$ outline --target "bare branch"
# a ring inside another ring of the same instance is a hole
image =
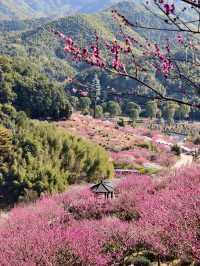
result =
[[[181,0],[181,1],[194,7],[200,8],[200,4],[196,1],[186,0]]]

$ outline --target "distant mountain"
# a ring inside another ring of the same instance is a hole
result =
[[[71,37],[82,46],[88,46],[92,44],[94,40],[94,34],[96,30],[100,36],[108,40],[121,39],[119,35],[119,26],[112,17],[110,8],[107,8],[103,11],[92,14],[68,16],[54,20],[49,22],[49,18],[44,19],[16,21],[4,21],[0,22],[0,33],[2,30],[4,34],[0,34],[0,54],[8,54],[12,56],[18,56],[29,57],[32,61],[36,61],[41,68],[47,75],[60,81],[64,80],[66,76],[73,74],[85,72],[88,66],[72,61],[70,57],[64,53],[63,46],[52,33],[52,29],[60,31]],[[121,1],[113,5],[112,8],[117,10],[131,21],[133,20],[142,21],[148,25],[157,26],[161,23],[158,19],[147,12],[142,5],[137,4],[139,0],[137,1]],[[129,29],[131,35],[145,42],[145,38],[149,38],[149,33],[135,29]],[[158,38],[158,41],[165,39],[162,35],[151,31],[150,37],[154,39]],[[78,4],[82,1],[74,0],[74,4]],[[86,1],[91,2],[91,0],[84,0]],[[107,2],[113,2],[113,1],[109,0]]]
[[[24,19],[28,19],[46,17],[60,17],[77,13],[91,13],[99,11],[119,1],[117,0],[0,0],[0,20],[9,20]]]
[[[62,18],[57,18],[53,21],[47,18],[32,20],[25,20],[16,22],[14,21],[0,21],[0,54],[8,54],[17,57],[26,58],[37,65],[41,73],[64,84],[68,77],[76,75],[78,80],[90,83],[93,79],[94,73],[98,70],[83,63],[73,61],[70,56],[63,52],[63,44],[55,36],[51,30],[57,30],[65,33],[66,35],[71,36],[78,45],[82,47],[89,46],[94,42],[95,36],[95,31],[97,31],[100,37],[109,41],[116,39],[121,40],[121,36],[119,33],[119,25],[112,17],[110,8],[106,8],[105,10],[94,14],[78,14],[71,16],[66,16]],[[138,4],[141,0],[133,1],[121,1],[112,6],[112,9],[116,9],[131,21],[136,22],[153,27],[167,27],[166,23],[146,10],[141,4]],[[143,43],[148,39],[152,42],[158,42],[165,45],[166,39],[175,39],[174,33],[165,32],[146,31],[135,27],[127,30],[129,35],[136,39],[140,39]],[[131,81],[101,72],[98,74],[100,78],[102,87],[107,88],[107,86],[120,89],[124,91],[137,88],[138,83]],[[158,88],[162,85],[170,87],[170,91],[176,94],[178,85],[175,83],[167,85],[163,77],[152,75],[144,78],[151,78]],[[74,0],[74,5],[80,3],[79,10],[81,10],[81,2]],[[141,54],[141,60],[145,59]],[[140,55],[140,52],[136,50],[137,54]],[[108,56],[105,51],[105,56]]]
[[[60,17],[64,17],[70,15],[74,15],[78,13],[87,14],[101,11],[106,8],[110,7],[110,6],[119,2],[126,2],[127,0],[0,0],[0,21],[5,20],[26,20],[42,18],[51,17],[49,18],[55,19]],[[128,0],[137,5],[142,8],[144,3],[147,2],[144,0]],[[184,4],[177,0],[174,0],[179,9],[183,9]],[[191,8],[186,11],[187,16],[191,17]]]
[[[8,54],[12,56],[21,56],[25,58],[28,57],[40,67],[41,71],[50,77],[59,81],[63,81],[68,76],[80,73],[87,73],[88,66],[72,61],[70,57],[64,53],[63,46],[51,32],[52,29],[61,31],[70,36],[77,42],[87,46],[92,44],[94,41],[94,34],[96,30],[101,37],[106,36],[106,40],[120,39],[119,32],[119,27],[115,20],[113,20],[110,9],[109,8],[103,11],[93,14],[69,16],[57,19],[53,22],[49,22],[44,19],[39,19],[31,21],[19,21],[15,24],[14,21],[0,22],[0,32],[3,31],[3,34],[0,33],[0,54]],[[122,2],[124,3],[114,5],[113,8],[120,10],[127,15],[132,13],[136,15],[141,13],[136,7],[133,2]],[[134,35],[137,38],[144,39],[135,31],[130,29],[130,35]]]

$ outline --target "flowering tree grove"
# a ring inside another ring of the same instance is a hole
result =
[[[148,25],[143,25],[137,21],[131,21],[117,11],[112,9],[112,18],[118,22],[120,39],[112,42],[108,42],[105,37],[98,36],[97,31],[95,34],[95,40],[91,47],[81,47],[74,42],[71,37],[57,31],[53,32],[65,43],[64,51],[72,56],[73,60],[80,61],[99,68],[110,73],[116,74],[135,81],[141,86],[149,90],[147,98],[175,102],[179,104],[183,104],[197,108],[200,108],[199,98],[200,86],[198,77],[200,68],[199,38],[200,34],[200,5],[199,1],[178,1],[181,3],[174,3],[164,0],[150,0],[143,4],[144,8],[152,15],[157,17],[161,22],[162,27],[152,27]],[[178,96],[174,96],[174,92],[163,93],[148,77],[153,73],[160,76],[167,81],[176,82]],[[164,39],[162,44],[158,43],[147,38],[141,39],[129,34],[128,28],[145,32],[166,32],[169,36]],[[184,51],[184,56],[177,56],[177,51]],[[188,12],[193,14],[188,17]]]
[[[1,265],[5,266],[14,265],[18,266],[67,265],[92,265],[96,266],[123,265],[123,261],[126,256],[147,249],[162,259],[169,255],[173,259],[189,257],[194,261],[200,261],[199,220],[200,203],[199,198],[200,187],[199,166],[198,166],[171,174],[162,181],[155,181],[151,177],[134,174],[127,177],[120,181],[116,188],[119,193],[117,197],[111,201],[97,198],[92,193],[87,186],[78,186],[65,193],[50,197],[46,196],[35,203],[24,207],[16,207],[5,217],[0,217],[0,255]]]

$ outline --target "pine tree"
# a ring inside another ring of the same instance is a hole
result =
[[[8,153],[11,148],[11,135],[8,129],[4,128],[5,127],[0,126],[0,156],[4,155],[4,154]]]
[[[93,117],[96,118],[96,110],[97,102],[99,101],[101,94],[101,86],[100,81],[97,74],[95,74],[94,78],[91,84],[91,86],[93,89],[91,93],[91,95],[93,103],[92,106],[93,104]]]
[[[0,125],[0,183],[2,180],[2,171],[3,173],[5,169],[8,169],[7,160],[8,156],[9,156],[12,145],[11,140],[11,135],[9,130],[5,128]]]

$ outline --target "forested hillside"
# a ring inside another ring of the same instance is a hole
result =
[[[52,81],[45,77],[40,74],[37,68],[37,64],[30,64],[30,62],[22,57],[18,58],[13,58],[4,56],[0,56],[0,70],[1,68],[0,79],[1,88],[0,95],[0,102],[4,104],[12,104],[17,110],[26,112],[27,115],[32,118],[45,119],[49,118],[54,119],[68,118],[71,114],[71,106],[68,98],[64,90],[64,88],[54,81]]]
[[[0,187],[0,191],[1,197],[0,201],[1,207],[21,200],[28,200],[36,198],[44,192],[56,192],[65,190],[68,184],[87,182],[92,182],[99,179],[103,176],[109,177],[113,177],[113,165],[104,149],[94,144],[92,144],[77,137],[66,133],[64,134],[48,123],[30,120],[23,112],[18,112],[11,106],[7,104],[0,105],[0,117],[1,121],[0,132],[0,170],[1,174]]]
[[[63,191],[69,183],[70,184],[85,182],[89,182],[100,179],[104,176],[109,177],[113,176],[113,164],[105,150],[97,145],[92,144],[77,137],[66,133],[62,133],[47,122],[37,121],[30,119],[47,120],[53,120],[68,119],[72,113],[71,97],[65,91],[63,86],[56,81],[48,78],[40,72],[36,63],[30,63],[29,58],[19,57],[0,56],[0,164],[0,172],[1,176],[0,181],[0,206],[6,206],[21,200],[28,200],[36,198],[44,192],[50,192]]]
[[[62,82],[72,76],[77,75],[77,79],[86,82],[90,83],[96,70],[83,64],[77,62],[73,62],[69,56],[63,50],[63,44],[57,40],[51,30],[60,31],[73,38],[79,44],[83,47],[92,45],[95,41],[95,31],[102,38],[103,42],[107,41],[111,41],[115,39],[121,40],[121,36],[119,33],[119,26],[115,20],[111,17],[111,9],[120,10],[120,13],[124,15],[131,20],[133,18],[138,21],[146,24],[152,27],[158,26],[167,28],[168,27],[163,21],[149,13],[140,5],[130,2],[123,2],[113,6],[112,8],[94,15],[79,15],[62,18],[49,23],[39,20],[27,23],[23,21],[15,25],[3,22],[1,28],[10,28],[10,32],[3,33],[1,37],[0,49],[1,53],[6,53],[12,56],[21,56],[29,58],[39,66],[41,72],[50,78]],[[122,90],[132,90],[147,93],[135,82],[103,73],[99,73],[103,89],[107,86]],[[136,39],[145,43],[147,38],[153,42],[163,43],[168,38],[174,38],[174,33],[165,32],[143,31],[137,27],[129,30],[128,34]],[[178,85],[175,81],[171,82],[164,80],[162,76],[156,74],[153,70],[149,76],[143,73],[144,79],[151,79],[155,88],[159,88],[167,90],[175,94],[179,93],[177,90]],[[177,52],[177,58],[185,58],[187,49]],[[141,53],[141,62],[145,60]],[[187,54],[188,57],[193,55]]]
[[[130,20],[133,18],[140,23],[144,23],[152,27],[158,26],[168,28],[166,23],[146,11],[142,5],[138,5],[132,2],[122,2],[115,5],[111,8],[93,15],[82,15],[70,16],[49,22],[45,20],[22,21],[16,23],[12,22],[2,22],[0,28],[5,32],[1,35],[0,52],[11,56],[23,58],[22,60],[29,61],[36,65],[39,73],[50,79],[58,82],[63,86],[71,93],[72,88],[77,88],[77,83],[66,84],[72,77],[88,86],[92,83],[96,72],[101,83],[101,102],[112,100],[116,101],[116,97],[112,96],[113,92],[109,93],[109,88],[113,88],[115,92],[126,94],[127,91],[134,95],[125,97],[120,101],[126,104],[127,100],[133,101],[140,105],[143,110],[146,104],[145,97],[138,96],[141,95],[150,97],[152,93],[135,81],[104,72],[82,63],[73,61],[63,50],[64,46],[55,36],[52,31],[60,31],[73,38],[76,43],[82,47],[90,47],[95,41],[95,32],[97,32],[103,43],[107,41],[111,42],[116,39],[121,41],[121,36],[119,33],[119,24],[112,18],[111,11],[113,9],[118,10]],[[155,89],[162,92],[181,99],[188,97],[178,90],[180,84],[175,80],[167,80],[161,75],[152,70],[148,74],[144,72],[140,74],[143,80],[150,81]],[[151,31],[145,31],[136,27],[132,29],[128,29],[127,34],[134,37],[135,40],[145,43],[147,38],[153,43],[156,41],[161,44],[165,42],[166,38],[175,39],[173,32],[163,31],[159,32]],[[182,51],[176,49],[176,41],[173,47],[175,50],[176,56],[180,61],[194,56],[191,52],[189,53],[186,46]],[[199,119],[199,110],[192,110],[189,116],[193,119]],[[147,59],[136,49],[140,62],[144,64]],[[192,70],[194,75],[198,76],[197,70]],[[191,90],[190,97],[195,97],[195,94]]]
[[[85,79],[90,75],[91,71],[93,77],[94,70],[85,66],[86,65],[73,63],[70,58],[66,56],[63,50],[62,43],[59,42],[51,31],[56,30],[64,31],[65,33],[73,36],[77,41],[83,45],[91,45],[94,41],[94,33],[96,29],[101,36],[105,36],[110,41],[116,38],[119,38],[118,33],[118,28],[117,24],[110,15],[110,11],[105,11],[94,16],[92,15],[86,15],[63,18],[50,23],[45,24],[44,21],[39,20],[27,23],[26,21],[17,22],[16,24],[2,22],[1,26],[2,30],[11,29],[5,32],[1,35],[0,52],[4,54],[8,54],[12,56],[19,56],[25,58],[30,58],[31,62],[36,63],[41,73],[50,78],[62,82],[69,77],[79,74]],[[102,78],[102,84],[104,88],[104,80],[109,86],[109,81],[113,79],[111,76],[105,75]],[[128,4],[130,9],[134,10],[135,4]],[[114,78],[113,80],[114,84],[120,82]],[[127,87],[127,82],[125,82],[123,87]],[[139,34],[133,33],[139,38],[140,38]]]
[[[78,74],[77,78],[83,79],[89,82],[91,81],[91,72],[94,73],[94,69],[89,68],[83,64],[81,64],[74,62],[64,53],[62,44],[57,40],[51,30],[59,30],[74,38],[77,43],[81,43],[81,46],[90,45],[95,42],[95,31],[97,31],[100,37],[106,36],[105,41],[111,41],[117,38],[120,40],[119,27],[116,21],[114,21],[111,15],[111,10],[104,11],[95,15],[82,15],[66,17],[46,24],[41,21],[41,26],[37,27],[39,21],[33,21],[32,30],[31,27],[31,23],[29,24],[30,30],[26,30],[27,24],[26,22],[26,28],[23,21],[20,25],[16,26],[16,31],[8,32],[1,36],[1,40],[0,49],[1,53],[6,53],[12,56],[21,56],[30,58],[32,62],[37,62],[41,72],[48,76],[61,82],[62,82],[67,78]],[[103,74],[101,77],[103,87],[105,86],[112,86],[116,87],[120,83],[120,87],[129,89],[135,87],[137,83],[132,83],[128,80],[124,82],[120,82],[120,80],[112,76]],[[141,14],[141,7],[139,8],[133,3],[129,2],[125,2],[112,7],[120,10],[127,15],[131,13],[135,14],[138,18],[145,19],[145,14]],[[145,41],[145,36],[141,37],[140,33],[130,29],[130,35],[134,35],[135,38]],[[152,73],[152,79],[154,79],[154,73]],[[8,23],[5,27],[9,28]],[[11,28],[14,29],[11,23]],[[2,22],[2,29],[4,26]]]

